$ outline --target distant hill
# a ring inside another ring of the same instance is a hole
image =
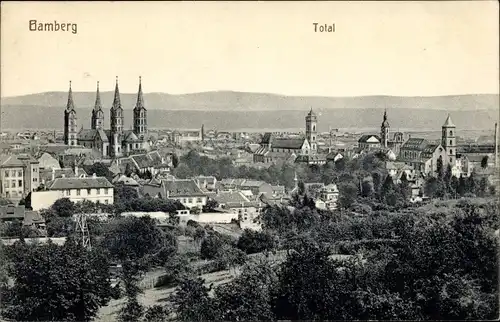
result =
[[[318,110],[333,109],[358,109],[377,108],[400,109],[415,109],[461,111],[483,109],[497,111],[499,106],[499,95],[491,94],[478,94],[426,97],[372,96],[348,97],[290,96],[262,93],[256,93],[223,91],[175,95],[164,93],[148,93],[144,95],[147,110],[184,110],[219,111],[258,111],[307,110],[311,107]],[[67,92],[48,92],[36,94],[1,98],[0,103],[3,107],[14,106],[63,108],[67,100]],[[94,105],[95,97],[95,92],[74,92],[74,100],[77,108],[90,108]],[[124,109],[132,109],[136,100],[136,94],[121,94],[121,98]],[[101,98],[105,109],[109,108],[113,99],[113,92],[101,92]]]
[[[304,120],[307,110],[275,110],[271,109],[262,111],[248,110],[242,109],[225,111],[217,110],[167,110],[149,109],[148,114],[148,123],[150,128],[200,128],[203,123],[206,129],[216,128],[220,130],[238,130],[249,131],[253,129],[304,129]],[[387,108],[391,130],[428,130],[439,131],[449,111],[458,131],[462,129],[475,130],[493,130],[494,123],[498,121],[499,111],[494,109],[466,110],[459,111],[454,110],[411,108]],[[63,107],[21,106],[2,106],[2,116],[1,121],[2,129],[63,129]],[[383,110],[379,108],[338,108],[320,109],[314,108],[319,117],[318,131],[329,131],[329,128],[374,129],[378,130],[382,121]],[[90,108],[77,108],[78,127],[90,128]],[[132,123],[132,108],[125,108],[125,127],[129,128]],[[105,125],[109,128],[109,110],[105,111]]]

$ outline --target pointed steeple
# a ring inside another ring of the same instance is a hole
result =
[[[144,103],[143,96],[142,85],[141,76],[139,76],[139,86],[137,100],[135,109],[140,109],[144,108]]]
[[[112,108],[116,108],[121,107],[120,95],[119,91],[118,82],[118,76],[116,76],[116,83],[115,87],[114,98]]]
[[[99,87],[99,81],[97,81],[97,85],[96,98],[95,102],[94,111],[97,111],[102,110],[102,106],[101,101]]]
[[[444,124],[443,123],[443,127],[455,127],[455,126],[452,121],[451,118],[450,114],[448,114],[447,118]]]
[[[387,115],[387,111],[385,108],[384,112],[383,119],[382,127],[386,127],[385,128],[389,127],[389,124]]]
[[[72,92],[71,81],[69,81],[69,86],[68,99],[66,109],[68,111],[74,110],[75,108],[73,98]]]

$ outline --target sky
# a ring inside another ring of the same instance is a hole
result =
[[[67,91],[69,79],[75,91],[94,91],[98,80],[102,91],[113,90],[117,75],[122,93],[133,93],[137,91],[138,77],[142,76],[143,92],[164,92],[174,94],[222,90],[275,93],[289,95],[351,96],[374,95],[424,96],[478,93],[499,93],[499,5],[497,1],[434,2],[428,1],[359,2],[127,2],[1,2],[1,63],[0,92],[2,97],[50,91]],[[29,20],[46,23],[57,21],[77,24],[77,33],[29,31]],[[335,33],[314,32],[314,24],[335,24]]]

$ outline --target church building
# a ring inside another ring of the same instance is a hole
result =
[[[320,164],[324,164],[326,161],[326,155],[318,155],[317,138],[317,125],[318,121],[316,115],[311,108],[305,119],[306,123],[305,133],[305,137],[289,138],[276,137],[271,133],[265,133],[261,142],[260,147],[254,154],[253,158],[255,163],[269,163],[281,160],[289,160],[294,162],[298,159],[302,162]]]
[[[71,84],[69,89],[67,105],[64,114],[64,140],[65,144],[72,146],[80,145],[98,151],[101,156],[111,158],[123,156],[142,151],[148,150],[147,135],[148,131],[147,124],[147,111],[144,104],[141,77],[139,77],[139,87],[137,97],[137,101],[133,111],[133,130],[124,130],[124,119],[118,84],[118,77],[116,80],[113,102],[110,111],[110,129],[104,129],[104,112],[102,107],[99,89],[99,81],[97,85],[96,98],[91,117],[91,125],[90,129],[82,128],[77,132],[77,116],[73,99]]]

